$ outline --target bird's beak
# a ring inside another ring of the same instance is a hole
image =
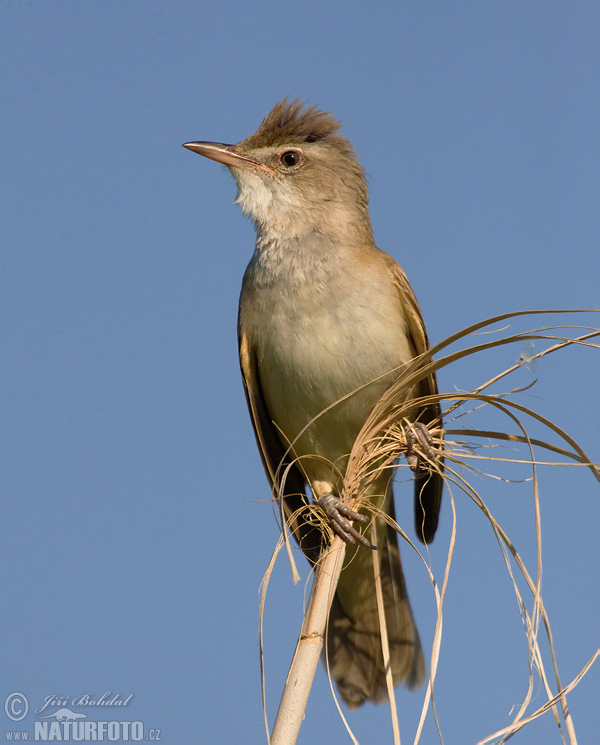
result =
[[[228,166],[243,168],[254,166],[268,172],[274,173],[275,170],[255,160],[239,154],[234,150],[235,146],[221,143],[209,142],[199,141],[201,142],[191,142],[183,144],[184,147],[203,156]]]

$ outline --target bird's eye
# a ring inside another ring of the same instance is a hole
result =
[[[281,163],[285,166],[290,168],[296,166],[300,163],[301,159],[301,153],[296,150],[288,150],[281,154],[280,159]]]

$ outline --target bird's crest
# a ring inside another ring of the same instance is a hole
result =
[[[255,133],[243,141],[244,149],[251,149],[281,145],[310,143],[324,141],[336,146],[349,155],[355,157],[350,142],[342,135],[338,133],[342,126],[331,113],[319,110],[316,106],[308,106],[298,99],[289,102],[287,96],[284,100],[277,102],[271,111],[264,119]]]

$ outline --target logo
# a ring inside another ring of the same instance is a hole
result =
[[[26,717],[29,709],[28,701],[25,695],[18,692],[11,693],[6,699],[4,706],[5,712],[9,719],[16,722],[20,721]]]
[[[125,741],[161,741],[161,730],[157,728],[146,728],[144,723],[129,715],[128,709],[132,704],[133,694],[124,696],[107,691],[99,697],[86,692],[75,696],[47,695],[33,711],[35,717],[32,723],[32,729],[19,731],[5,731],[6,741],[20,740],[77,742],[100,741],[118,742]],[[4,711],[11,722],[22,722],[30,712],[30,704],[26,695],[15,691],[7,696],[4,702]]]
[[[52,714],[45,716],[39,716],[36,718],[41,719],[54,718],[58,721],[74,721],[83,718],[87,718],[87,714],[80,713],[74,712],[69,709],[65,707],[59,709]]]

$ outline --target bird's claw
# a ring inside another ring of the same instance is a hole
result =
[[[364,523],[369,522],[369,517],[353,510],[332,494],[325,494],[317,499],[317,503],[329,519],[331,527],[336,535],[340,537],[347,543],[355,544],[359,543],[373,549],[375,548],[370,541],[352,526],[352,521],[356,521]]]
[[[418,443],[427,457],[432,460],[436,459],[436,452],[433,446],[433,440],[426,426],[420,422],[415,422],[407,432],[406,438],[407,442],[406,450],[405,454],[407,462],[412,471],[415,472],[419,470],[419,460],[417,452],[414,449],[414,444]]]

